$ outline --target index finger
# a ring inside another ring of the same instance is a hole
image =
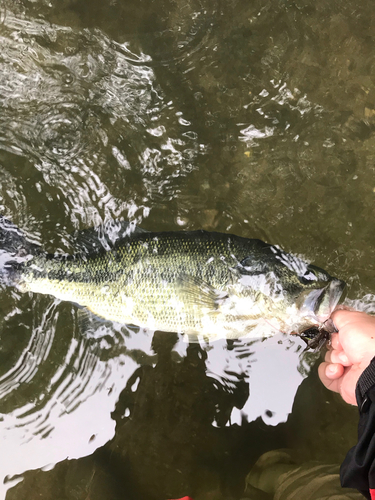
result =
[[[369,317],[366,313],[358,311],[353,311],[341,309],[340,310],[336,310],[332,313],[331,318],[336,328],[340,331],[344,327],[349,324],[364,320]]]

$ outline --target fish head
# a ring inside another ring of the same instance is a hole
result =
[[[295,333],[301,333],[307,328],[314,326],[321,326],[327,321],[339,302],[346,287],[346,283],[340,279],[330,276],[325,270],[313,265],[306,265],[306,271],[302,276],[298,276],[301,286],[301,290],[295,303],[298,310],[298,331]]]
[[[332,276],[324,270],[301,259],[295,255],[283,252],[279,247],[271,246],[267,257],[258,258],[250,256],[243,260],[238,268],[239,274],[239,282],[243,290],[251,296],[260,314],[275,328],[286,333],[293,333],[300,334],[310,328],[320,329],[328,319],[338,303],[346,286],[345,282]]]

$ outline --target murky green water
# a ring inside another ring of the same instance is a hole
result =
[[[0,10],[0,212],[23,229],[33,241],[52,251],[71,251],[74,247],[73,232],[112,218],[125,218],[152,230],[207,229],[260,238],[307,258],[350,284],[349,297],[359,307],[373,311],[375,238],[371,223],[375,204],[375,57],[373,49],[372,3],[354,1],[194,1],[55,0],[1,1]],[[107,323],[85,332],[78,328],[75,306],[2,288],[0,312],[0,497],[10,499],[170,499],[188,495],[195,500],[230,500],[271,498],[245,488],[245,479],[256,460],[267,451],[286,447],[297,465],[316,461],[338,464],[356,439],[357,412],[320,386],[312,354],[301,354],[303,342],[278,336],[261,343],[219,341],[208,345],[186,344],[176,335],[141,331]]]

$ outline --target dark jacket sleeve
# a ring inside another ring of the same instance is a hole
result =
[[[341,467],[340,472],[341,483],[343,487],[357,488],[368,500],[375,499],[375,358],[373,358],[370,364],[362,374],[358,381],[356,389],[356,398],[359,410],[358,443],[348,453]]]

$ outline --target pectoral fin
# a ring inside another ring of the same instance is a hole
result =
[[[192,305],[197,305],[207,310],[207,313],[213,313],[219,310],[221,304],[228,298],[227,292],[221,291],[216,289],[211,285],[201,279],[187,275],[181,275],[178,281],[178,290],[182,301],[185,301]]]
[[[242,274],[264,274],[270,271],[269,267],[267,262],[261,260],[253,256],[248,256],[244,259],[243,259],[238,267],[239,272]]]

